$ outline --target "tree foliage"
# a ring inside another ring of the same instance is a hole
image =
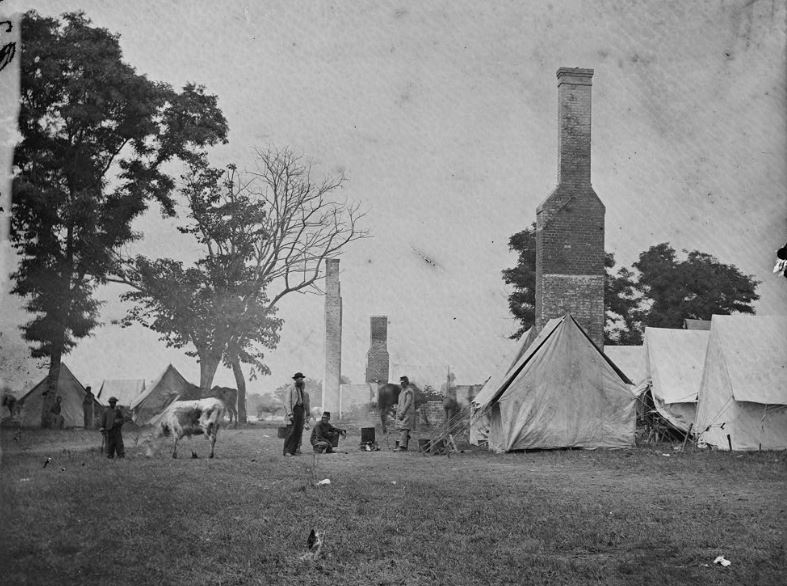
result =
[[[509,237],[509,250],[518,253],[517,263],[514,267],[502,271],[504,282],[514,289],[508,296],[509,309],[520,325],[517,331],[509,337],[517,341],[535,322],[536,242],[536,222],[527,228]]]
[[[169,259],[150,260],[139,256],[127,265],[121,279],[135,288],[123,297],[136,303],[127,316],[127,323],[134,320],[160,333],[164,342],[179,347],[192,343],[200,360],[202,388],[209,388],[220,360],[233,369],[239,393],[239,420],[245,421],[245,378],[240,364],[250,365],[252,376],[270,372],[264,361],[263,348],[275,348],[282,323],[275,315],[277,302],[288,293],[314,291],[327,259],[338,255],[347,244],[367,235],[358,223],[362,216],[356,206],[347,204],[334,195],[344,182],[342,177],[327,178],[319,182],[312,180],[310,168],[289,150],[258,151],[258,167],[249,173],[239,173],[234,165],[220,171],[203,164],[193,165],[184,180],[182,192],[188,211],[188,225],[179,227],[180,231],[195,238],[203,254],[193,267],[185,269],[180,261]]]
[[[639,273],[637,287],[648,303],[639,307],[644,325],[653,327],[682,328],[684,319],[695,319],[710,320],[713,314],[728,315],[734,313],[755,313],[753,303],[760,298],[756,291],[758,283],[753,277],[745,275],[735,266],[721,263],[712,255],[698,251],[684,251],[685,259],[679,259],[674,249],[667,243],[661,243],[640,254],[633,266]]]
[[[163,167],[174,160],[197,161],[203,156],[203,147],[225,140],[227,125],[215,98],[198,85],[189,84],[179,93],[166,84],[149,80],[124,62],[117,35],[93,26],[84,13],[67,13],[60,20],[29,12],[22,17],[24,45],[21,55],[21,84],[19,128],[22,138],[14,153],[11,238],[20,260],[12,292],[26,298],[26,308],[36,316],[23,327],[24,337],[31,343],[33,357],[50,357],[50,386],[56,382],[61,357],[98,324],[99,302],[92,297],[96,286],[104,282],[113,265],[115,250],[138,237],[131,229],[132,220],[143,213],[150,201],[158,201],[165,213],[173,213],[172,190],[175,182]]]
[[[756,292],[757,282],[752,276],[745,275],[735,266],[721,263],[712,255],[698,251],[684,251],[686,258],[680,259],[669,243],[660,243],[641,253],[631,269],[622,267],[616,271],[614,255],[607,252],[605,259],[606,276],[605,285],[605,344],[642,344],[645,327],[682,328],[684,319],[697,319],[710,320],[713,314],[754,313],[753,303],[760,297]],[[519,339],[535,322],[535,238],[536,224],[512,236],[509,241],[509,249],[518,253],[517,266],[503,271],[503,280],[514,289],[509,296],[509,309],[521,326],[510,338]]]

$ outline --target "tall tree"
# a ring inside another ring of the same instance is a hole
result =
[[[12,292],[26,298],[26,308],[36,316],[21,329],[34,357],[49,357],[49,391],[55,390],[62,357],[98,324],[99,303],[93,296],[96,286],[106,281],[116,249],[138,237],[131,229],[131,222],[155,199],[165,214],[173,214],[173,179],[163,168],[173,160],[198,161],[205,147],[226,140],[227,125],[214,96],[206,94],[204,88],[189,83],[180,93],[166,84],[150,81],[123,61],[118,36],[96,26],[81,12],[64,14],[61,20],[44,17],[30,10],[22,18],[21,86],[19,128],[22,138],[14,153],[11,239],[21,258]],[[54,392],[49,392],[43,406],[42,424],[54,399]]]
[[[669,243],[660,243],[641,253],[632,270],[624,267],[614,272],[615,264],[614,254],[606,253],[605,310],[605,344],[641,344],[646,326],[676,328],[682,327],[684,319],[710,319],[713,314],[754,313],[753,303],[760,297],[756,292],[757,282],[753,277],[744,275],[737,267],[721,263],[712,255],[698,251],[685,252],[686,258],[681,261]],[[510,249],[519,253],[517,266],[503,271],[504,281],[515,288],[509,296],[509,307],[521,326],[511,338],[518,339],[535,322],[535,223],[526,229],[512,236],[509,242]]]
[[[605,320],[604,343],[608,345],[637,345],[642,343],[643,328],[642,323],[643,315],[639,308],[643,297],[636,283],[636,275],[630,270],[624,267],[613,273],[616,264],[613,253],[605,253]]]
[[[196,165],[185,179],[183,193],[187,202],[190,225],[180,230],[196,237],[204,253],[194,268],[185,270],[174,260],[151,261],[140,257],[130,264],[123,280],[136,289],[126,295],[126,299],[138,302],[128,317],[160,332],[167,342],[176,345],[192,344],[199,350],[201,373],[201,388],[209,388],[220,359],[232,369],[238,389],[239,421],[245,421],[245,379],[241,364],[250,366],[251,376],[269,373],[261,347],[275,348],[281,321],[274,317],[277,304],[285,295],[296,292],[318,291],[316,284],[323,271],[325,260],[340,254],[346,245],[367,235],[358,223],[362,216],[357,205],[349,205],[335,196],[344,181],[341,176],[314,182],[309,166],[290,150],[259,151],[257,170],[241,175],[233,165],[224,171]],[[179,308],[178,296],[196,294],[213,300],[200,306],[200,315]],[[180,280],[184,289],[174,294],[166,284],[172,266],[180,267],[178,275],[192,274],[192,281]],[[200,340],[209,340],[204,352],[199,349]],[[147,270],[152,266],[163,267],[158,274]],[[178,319],[171,317],[177,309]]]
[[[536,240],[536,224],[535,222],[527,228],[509,237],[509,251],[514,251],[518,253],[517,263],[514,267],[502,271],[504,282],[514,288],[508,298],[509,308],[512,314],[520,323],[520,327],[509,338],[517,340],[531,327],[535,324]]]
[[[735,266],[721,263],[712,255],[698,251],[683,251],[686,257],[681,260],[669,243],[659,243],[641,254],[633,266],[639,273],[637,287],[649,304],[642,307],[644,325],[654,327],[681,328],[685,318],[709,320],[713,314],[754,313],[753,303],[760,298],[756,291],[758,283],[753,277],[745,275]]]

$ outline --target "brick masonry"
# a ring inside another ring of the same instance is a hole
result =
[[[605,207],[593,189],[590,180],[591,142],[591,87],[593,70],[561,68],[558,72],[558,126],[559,132],[558,187],[537,209],[536,249],[536,327],[539,331],[549,320],[570,312],[587,332],[598,347],[603,349],[604,301],[604,225]]]
[[[342,316],[342,304],[339,275],[339,259],[327,259],[326,264],[325,321],[325,368],[322,393],[322,409],[333,412],[339,412],[340,402],[341,362]]]
[[[387,330],[388,320],[387,316],[371,316],[370,321],[371,337],[370,348],[367,354],[366,382],[388,382],[390,369],[390,358],[387,349]]]

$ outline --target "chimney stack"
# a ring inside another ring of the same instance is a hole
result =
[[[326,333],[325,344],[325,368],[322,389],[322,410],[339,413],[340,401],[341,367],[342,310],[342,304],[339,275],[339,259],[326,259],[325,322]]]
[[[370,348],[367,355],[366,382],[379,382],[384,383],[388,382],[389,372],[389,354],[387,350],[387,333],[388,317],[384,316],[371,316],[371,337]]]
[[[558,184],[566,183],[577,184],[590,184],[591,154],[591,96],[593,69],[561,68],[557,70],[558,86],[558,121],[559,125],[558,148]]]
[[[536,329],[540,331],[549,319],[561,317],[568,311],[578,321],[599,349],[603,349],[604,309],[604,223],[605,207],[591,186],[591,94],[593,69],[561,68],[557,70],[558,86],[558,184],[556,190],[537,208],[536,252]]]

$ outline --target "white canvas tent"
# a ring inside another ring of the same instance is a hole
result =
[[[86,390],[65,364],[61,364],[57,385],[56,396],[62,397],[61,408],[61,414],[64,419],[64,428],[84,427],[84,409],[83,404],[86,394]],[[19,423],[22,427],[40,427],[44,396],[47,389],[47,377],[45,377],[20,399]],[[91,415],[93,419],[102,412],[102,407],[93,397]]]
[[[479,392],[474,397],[470,405],[471,414],[469,432],[469,440],[471,444],[478,445],[487,441],[489,429],[489,413],[481,407],[486,406],[504,381],[506,376],[522,357],[536,337],[535,328],[531,327],[522,336],[512,359],[508,364],[506,369],[493,373],[486,381]]]
[[[685,433],[689,431],[695,421],[697,398],[700,387],[710,331],[704,330],[693,330],[656,328],[646,327],[644,339],[646,373],[654,406],[660,415],[675,428]]]
[[[145,383],[144,379],[119,379],[115,380],[104,380],[97,395],[97,399],[103,404],[108,404],[108,399],[113,396],[118,399],[118,405],[122,407],[130,408],[131,406],[145,389]]]
[[[199,399],[199,387],[188,382],[171,363],[158,379],[147,389],[138,396],[131,406],[134,422],[138,425],[146,425],[157,415],[163,412],[174,400]]]
[[[698,400],[695,427],[700,445],[707,445],[726,450],[787,449],[787,345],[787,316],[749,316],[745,315],[723,316],[713,315],[712,322]]]
[[[637,384],[643,381],[646,375],[645,357],[644,352],[643,345],[605,345],[604,350],[605,355],[610,358],[615,365],[623,372],[632,383]]]
[[[524,449],[581,448],[620,448],[634,445],[636,399],[629,379],[597,348],[570,314],[550,320],[514,365],[503,377],[502,382],[477,401],[478,409],[489,413],[488,446],[496,452]]]

